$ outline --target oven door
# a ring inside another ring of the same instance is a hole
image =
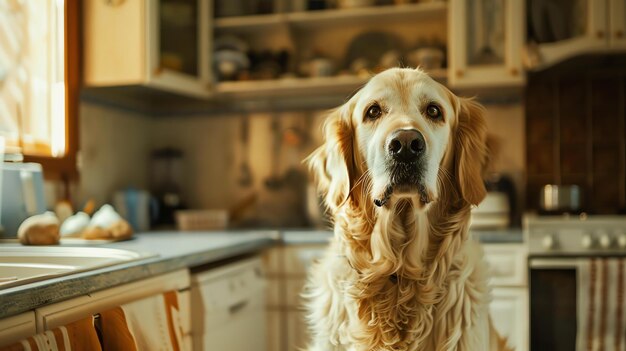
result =
[[[578,313],[577,306],[577,285],[579,261],[575,259],[541,259],[529,258],[530,271],[529,275],[530,279],[530,345],[532,351],[550,350],[555,351],[571,351],[576,350],[577,317]]]

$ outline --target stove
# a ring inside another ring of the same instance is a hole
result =
[[[582,214],[565,216],[528,216],[524,218],[524,234],[528,249],[530,344],[531,351],[550,351],[626,350],[626,256],[626,216],[595,216]],[[611,345],[607,349],[601,345]]]
[[[527,215],[524,220],[524,232],[530,256],[626,256],[626,216],[597,216],[583,214],[579,215],[546,216],[538,215]]]

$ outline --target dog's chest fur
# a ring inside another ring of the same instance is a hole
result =
[[[314,345],[313,350],[436,350],[438,345],[467,343],[456,333],[450,332],[459,328],[470,328],[483,318],[488,301],[483,301],[488,292],[480,251],[460,238],[456,240],[446,237],[443,245],[440,239],[431,237],[427,220],[412,219],[398,213],[391,213],[388,218],[379,217],[367,236],[358,236],[364,228],[354,228],[367,223],[357,223],[354,212],[336,220],[336,237],[326,256],[315,269],[306,293],[313,331],[318,334],[314,339],[323,345]],[[449,255],[431,260],[429,256],[441,254],[433,251],[434,246],[446,248]],[[456,350],[455,346],[445,349]]]

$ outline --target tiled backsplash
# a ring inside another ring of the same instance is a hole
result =
[[[527,200],[528,208],[538,208],[540,187],[545,184],[579,185],[583,191],[583,210],[593,213],[611,214],[626,210],[626,151],[625,147],[626,132],[624,112],[626,107],[626,71],[623,66],[614,68],[609,65],[598,64],[570,70],[550,71],[531,76],[528,83],[526,104],[528,189]]]
[[[252,217],[259,217],[262,224],[296,226],[304,224],[300,218],[305,215],[305,190],[297,180],[307,175],[301,162],[314,148],[321,144],[321,126],[326,112],[291,112],[216,116],[204,115],[160,117],[156,118],[84,102],[81,107],[81,135],[82,165],[80,190],[78,198],[82,201],[92,197],[100,204],[109,200],[112,192],[128,186],[147,188],[150,177],[149,152],[155,148],[170,147],[179,149],[184,152],[182,197],[190,208],[230,208],[251,194],[256,194],[256,203],[248,214]],[[491,133],[501,141],[501,153],[495,161],[495,170],[510,175],[516,184],[518,193],[523,193],[524,155],[524,113],[521,104],[487,105],[487,117]],[[252,177],[251,186],[245,186],[240,183],[242,166],[246,154],[242,142],[242,124],[246,117],[249,122],[248,159]],[[285,179],[286,186],[277,188],[265,185],[274,176]],[[276,153],[273,129],[279,124],[281,147]],[[299,143],[290,142],[289,133],[295,133],[301,139]]]

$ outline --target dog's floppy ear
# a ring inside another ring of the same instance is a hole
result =
[[[342,205],[347,199],[351,189],[354,170],[353,143],[353,131],[351,119],[353,104],[348,102],[330,113],[323,126],[324,144],[317,149],[305,160],[315,179],[319,191],[324,197],[327,206],[334,211]]]
[[[487,127],[484,115],[485,108],[478,103],[470,99],[459,98],[455,143],[455,162],[456,176],[461,196],[467,202],[473,205],[477,205],[483,200],[486,195],[486,189],[482,178],[482,174],[486,163],[487,153],[486,139],[487,137]]]

